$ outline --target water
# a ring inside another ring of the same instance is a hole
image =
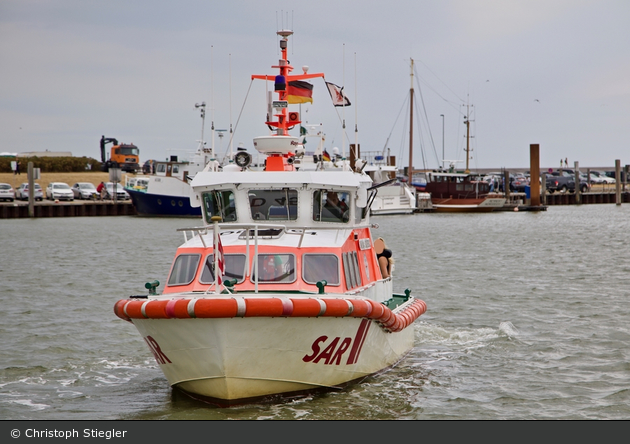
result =
[[[344,390],[283,402],[259,404],[224,409],[197,402],[170,388],[136,329],[113,314],[114,302],[131,294],[145,294],[144,283],[154,279],[164,282],[175,250],[184,238],[176,229],[198,225],[195,220],[124,217],[54,218],[0,221],[2,260],[0,264],[0,418],[7,420],[180,419],[407,419],[630,419],[630,285],[630,205],[551,206],[546,212],[457,215],[426,214],[376,217],[371,221],[381,226],[373,234],[384,237],[396,260],[394,272],[396,292],[409,288],[428,304],[428,312],[415,322],[416,346],[397,367]]]

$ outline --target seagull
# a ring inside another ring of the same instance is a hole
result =
[[[534,99],[535,102],[540,102],[539,99]]]

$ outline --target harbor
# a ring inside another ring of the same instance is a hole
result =
[[[29,212],[29,203],[20,201],[10,202],[0,202],[0,219],[65,217],[131,216],[136,216],[137,212],[131,201],[121,201],[117,202],[96,200],[65,202],[44,201],[33,202],[33,216]],[[505,206],[494,211],[544,211],[550,206],[573,205],[610,204],[621,204],[630,203],[630,191],[623,191],[618,194],[612,189],[598,189],[598,190],[586,193],[582,193],[578,196],[574,193],[562,193],[546,194],[542,196],[544,204],[532,206],[525,193],[510,193]],[[431,208],[418,205],[415,214],[432,214]]]
[[[385,237],[395,259],[396,292],[409,288],[427,303],[428,311],[414,325],[416,342],[411,352],[395,367],[346,389],[287,402],[249,405],[238,408],[216,408],[194,400],[169,387],[146,343],[111,310],[119,295],[147,294],[143,283],[155,280],[165,284],[174,251],[183,239],[177,229],[194,225],[194,221],[172,218],[113,217],[105,220],[93,217],[18,219],[1,221],[0,240],[10,256],[2,267],[3,369],[0,373],[0,414],[6,421],[29,420],[209,420],[625,420],[630,414],[627,378],[628,306],[628,237],[630,205],[557,205],[542,213],[518,213],[397,215],[371,219],[380,225],[374,235]],[[114,223],[122,241],[116,242],[108,225]]]

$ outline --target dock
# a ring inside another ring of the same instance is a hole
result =
[[[108,201],[96,201],[92,200],[88,201],[57,202],[44,200],[44,201],[35,202],[33,207],[34,213],[33,217],[37,218],[48,217],[75,217],[98,216],[120,216],[137,215],[136,211],[131,201],[122,201],[118,202]],[[14,201],[0,203],[0,219],[29,218],[29,202]]]

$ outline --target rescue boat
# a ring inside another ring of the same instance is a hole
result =
[[[393,292],[393,277],[380,269],[377,253],[384,246],[373,240],[369,208],[379,187],[362,169],[361,158],[352,166],[344,156],[322,157],[324,137],[314,155],[306,155],[302,137],[290,135],[291,128],[300,128],[300,115],[288,110],[293,86],[309,89],[307,79],[324,78],[324,73],[293,74],[287,55],[288,38],[294,33],[289,30],[278,31],[281,54],[277,75],[252,75],[252,80],[272,81],[279,100],[269,98],[267,124],[271,133],[254,139],[254,147],[267,156],[264,169],[252,168],[250,154],[241,152],[221,168],[211,164],[191,181],[191,205],[200,207],[203,220],[201,226],[179,229],[185,239],[176,252],[166,283],[160,293],[158,281],[145,284],[149,294],[132,296],[115,302],[114,314],[135,326],[170,384],[194,398],[222,406],[247,403],[272,396],[292,396],[314,391],[339,389],[397,364],[414,346],[414,321],[426,311],[426,304],[406,290],[401,295]]]

